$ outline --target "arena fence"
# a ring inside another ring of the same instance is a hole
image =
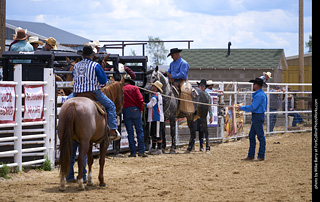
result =
[[[266,135],[270,135],[279,133],[294,132],[303,132],[312,130],[312,99],[312,91],[291,91],[290,88],[294,86],[312,86],[312,84],[288,83],[268,83],[268,87],[262,89],[267,93],[268,101],[267,110],[265,114],[264,130]],[[252,98],[252,83],[246,82],[214,82],[214,89],[223,91],[221,92],[217,92],[218,96],[218,125],[213,127],[209,127],[209,136],[212,141],[226,141],[230,139],[237,139],[243,137],[247,137],[251,126],[251,112],[243,112],[241,115],[243,125],[242,129],[238,130],[236,128],[232,134],[228,133],[226,129],[226,118],[228,111],[238,104],[244,105],[250,105]],[[186,144],[189,140],[190,137],[188,128],[185,119],[179,119],[177,122],[177,132],[176,136],[177,140],[177,144]],[[277,110],[270,109],[270,95],[275,94],[279,96],[281,100],[281,104]],[[297,113],[303,118],[304,122],[295,126],[292,125],[294,117]],[[166,123],[166,135],[167,141],[171,139],[169,127],[169,123]],[[294,101],[293,103],[294,107],[293,111],[288,110],[288,106],[292,104],[289,98],[293,97]],[[274,86],[278,86],[281,90],[274,92],[272,90]],[[272,132],[270,129],[271,122],[276,122]],[[192,85],[196,86],[199,81],[195,80],[191,80]],[[237,121],[235,126],[237,126]]]
[[[0,161],[10,167],[18,167],[21,171],[23,166],[29,166],[40,165],[48,158],[51,163],[51,167],[54,168],[55,161],[55,157],[54,153],[55,149],[55,76],[53,73],[53,69],[47,68],[44,69],[44,76],[43,81],[22,81],[22,64],[18,64],[14,66],[14,81],[0,81],[0,84],[4,86],[9,85],[14,86],[15,92],[16,106],[12,109],[16,111],[13,123],[6,123],[0,122]],[[43,107],[43,116],[41,120],[37,119],[28,119],[24,116],[26,112],[29,112],[29,107],[26,111],[26,96],[23,94],[24,88],[22,86],[26,87],[27,85],[33,87],[38,86],[43,87],[44,92]],[[5,105],[2,105],[1,111],[4,112]],[[1,96],[2,99],[5,96]]]

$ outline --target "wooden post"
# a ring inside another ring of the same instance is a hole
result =
[[[6,31],[5,33],[6,29],[6,0],[0,0],[0,57],[2,56],[2,52],[5,51],[5,39]]]
[[[304,83],[304,25],[303,20],[304,22],[303,4],[303,0],[299,0],[299,83]],[[300,109],[303,109],[303,100],[300,101],[298,105]],[[299,91],[304,91],[304,86],[299,86]],[[300,95],[303,96],[303,94]]]

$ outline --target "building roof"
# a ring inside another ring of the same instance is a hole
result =
[[[6,20],[7,27],[11,27],[9,28],[14,29],[17,27],[22,27],[23,29],[27,29],[29,34],[38,36],[42,40],[46,38],[53,37],[61,44],[66,45],[83,45],[83,43],[86,43],[91,40],[77,35],[52,26],[45,23],[33,22],[26,21],[10,20]]]
[[[231,55],[227,56],[228,49],[182,49],[184,50],[180,53],[181,57],[187,61],[191,69],[211,68],[216,69],[266,69],[287,68],[283,49],[231,49]]]

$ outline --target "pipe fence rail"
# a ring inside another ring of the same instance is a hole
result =
[[[45,68],[43,81],[22,81],[22,65],[19,64],[14,66],[15,72],[13,82],[7,81],[1,81],[0,84],[11,84],[15,85],[16,96],[15,123],[0,124],[0,162],[5,164],[10,167],[18,167],[21,171],[23,166],[40,165],[46,160],[46,156],[50,160],[52,169],[55,163],[55,157],[54,153],[55,149],[55,107],[55,81],[53,71],[53,69]],[[23,101],[25,97],[23,93],[23,85],[43,85],[45,94],[44,103],[44,108],[43,121],[24,122],[23,118],[24,108]],[[0,165],[1,168],[4,165]]]

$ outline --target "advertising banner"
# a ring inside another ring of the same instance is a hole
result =
[[[44,102],[45,95],[44,93],[44,89],[43,85],[24,85],[24,93],[25,97],[24,110],[24,122],[42,121],[43,120]]]
[[[0,124],[3,123],[15,123],[15,118],[16,100],[16,96],[15,85],[7,84],[0,84]]]

